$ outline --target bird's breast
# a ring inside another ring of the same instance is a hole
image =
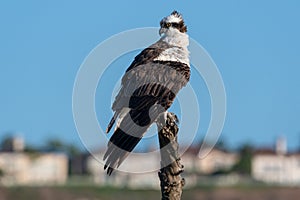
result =
[[[189,67],[189,50],[188,52],[187,48],[176,47],[172,47],[170,48],[169,48],[160,53],[160,54],[156,59],[155,57],[154,61],[173,61],[183,63],[188,65]]]

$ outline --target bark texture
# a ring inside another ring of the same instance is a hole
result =
[[[180,175],[183,171],[183,166],[180,162],[180,159],[178,154],[178,150],[179,146],[177,141],[178,125],[178,120],[177,116],[173,113],[167,113],[167,119],[166,122],[163,116],[158,120],[157,125],[159,132],[158,134],[159,138],[160,149],[161,157],[161,168],[158,174],[160,181],[162,200],[180,200],[182,193],[182,189],[186,181]]]

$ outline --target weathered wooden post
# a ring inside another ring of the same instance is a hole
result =
[[[177,127],[178,120],[177,116],[173,113],[168,112],[166,122],[163,116],[158,119],[157,123],[160,148],[161,160],[161,168],[158,174],[160,181],[162,200],[180,200],[182,193],[182,188],[185,184],[185,180],[180,175],[183,171],[183,166],[180,162],[178,151],[179,146],[177,141],[178,125]]]

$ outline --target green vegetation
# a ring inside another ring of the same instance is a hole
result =
[[[79,155],[80,153],[80,151],[77,146],[73,145],[74,144],[69,144],[65,143],[58,139],[51,139],[47,141],[45,147],[44,145],[43,150],[48,151],[59,151],[67,153],[70,156],[68,157],[73,157]]]
[[[0,143],[0,151],[12,151],[12,138],[11,136],[7,134],[8,135],[4,136]]]
[[[2,169],[0,167],[0,179],[4,174],[4,173]]]
[[[240,160],[234,165],[231,171],[236,172],[240,174],[246,175],[250,175],[251,173],[251,167],[252,163],[251,162],[252,158],[253,150],[252,146],[248,144],[246,144],[242,146],[239,151],[240,156]]]

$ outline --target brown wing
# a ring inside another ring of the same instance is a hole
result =
[[[112,108],[116,112],[115,118],[124,107],[131,109],[122,119],[111,138],[106,152],[103,159],[106,160],[105,168],[108,174],[111,174],[114,168],[118,167],[133,149],[141,139],[143,135],[158,116],[163,112],[169,108],[174,100],[176,95],[181,88],[186,85],[189,80],[190,74],[190,70],[188,65],[179,62],[163,61],[153,61],[159,54],[155,53],[155,49],[148,48],[144,50],[141,54],[137,56],[132,64],[128,69],[122,80],[122,87],[116,98]],[[143,59],[148,55],[152,59]]]
[[[108,133],[112,127],[122,108],[127,107],[128,103],[128,96],[124,96],[124,91],[128,92],[130,88],[134,87],[135,81],[134,83],[135,80],[130,78],[135,78],[135,73],[131,72],[130,71],[138,66],[147,64],[151,62],[156,58],[158,57],[160,53],[166,49],[172,47],[165,42],[160,41],[156,43],[143,50],[140,54],[137,55],[131,65],[127,69],[125,74],[122,79],[122,83],[120,92],[118,93],[112,106],[112,109],[115,113],[107,127],[106,132]]]

